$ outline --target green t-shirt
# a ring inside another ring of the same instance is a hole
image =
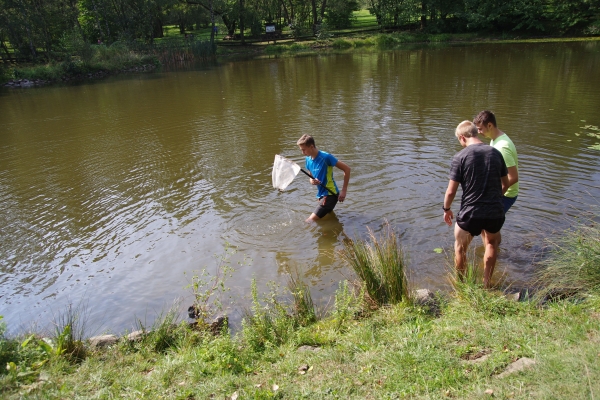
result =
[[[505,134],[504,134],[493,140],[491,140],[490,145],[500,151],[504,159],[507,168],[511,167],[516,166],[518,172],[518,158],[516,149],[511,139]],[[510,187],[505,194],[506,197],[514,198],[518,195],[519,191],[519,181]]]

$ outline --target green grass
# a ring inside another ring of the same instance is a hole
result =
[[[474,399],[483,398],[485,390],[493,390],[495,398],[588,399],[600,394],[600,381],[594,378],[600,375],[600,298],[590,297],[583,303],[560,302],[541,309],[532,303],[515,303],[479,289],[479,296],[495,302],[491,309],[486,303],[462,298],[449,298],[442,306],[441,317],[436,317],[404,303],[380,309],[367,318],[345,320],[340,328],[336,322],[327,318],[310,325],[293,330],[285,342],[264,347],[259,352],[247,345],[243,335],[214,337],[178,324],[170,336],[174,341],[166,348],[157,349],[151,339],[131,344],[123,343],[92,354],[79,364],[70,364],[60,357],[44,365],[38,379],[17,383],[8,375],[0,375],[0,385],[3,398],[217,398],[225,398],[237,394],[241,398],[351,398],[413,398],[417,399],[448,398]],[[532,368],[504,378],[497,377],[510,363],[521,357],[533,358],[536,363]],[[469,362],[485,353],[488,359],[479,363]],[[301,346],[307,344],[315,347],[304,350]]]

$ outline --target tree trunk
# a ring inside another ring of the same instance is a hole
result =
[[[283,9],[284,15],[285,20],[288,24],[291,23],[290,15],[289,14],[284,0],[280,0],[280,3]]]
[[[239,0],[240,8],[240,22],[239,27],[240,25],[241,44],[245,46],[245,38],[244,34],[245,24],[245,17],[244,0]]]
[[[211,34],[210,39],[211,49],[215,48],[214,47],[215,35],[215,22],[213,4],[213,0],[210,0],[209,7],[210,5],[210,9],[211,29]]]
[[[318,16],[317,9],[316,0],[311,0],[311,4],[313,17],[313,24],[312,28],[313,30],[313,34],[315,34],[316,36],[317,31],[316,33],[318,22]]]

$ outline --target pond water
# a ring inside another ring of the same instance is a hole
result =
[[[249,282],[256,277],[260,292],[269,280],[285,284],[288,269],[296,270],[310,286],[314,297],[325,304],[342,280],[353,276],[337,255],[345,237],[365,236],[368,227],[379,233],[387,220],[399,234],[408,256],[411,280],[416,288],[448,289],[447,273],[453,241],[452,230],[443,223],[442,204],[450,160],[461,147],[453,135],[455,125],[487,108],[496,112],[499,128],[511,136],[519,152],[521,194],[507,216],[495,278],[517,286],[527,284],[543,251],[545,237],[569,228],[571,220],[600,202],[600,151],[589,147],[600,142],[586,125],[600,126],[600,42],[565,42],[561,43],[495,44],[409,48],[394,51],[228,61],[193,71],[148,73],[70,85],[0,91],[0,311],[12,332],[48,325],[69,304],[87,304],[88,325],[94,327],[92,333],[133,330],[137,319],[147,324],[179,298],[182,311],[191,303],[190,277],[205,267],[212,273],[220,262],[236,267],[228,283],[233,304],[229,311],[235,321],[248,303]],[[353,168],[347,200],[316,226],[303,222],[315,206],[315,189],[301,173],[283,193],[271,186],[271,170],[276,153],[305,165],[295,142],[304,133],[314,134],[319,148],[331,152]],[[228,244],[237,251],[221,261]],[[460,200],[457,196],[452,209],[458,210]],[[481,252],[481,239],[473,241]]]

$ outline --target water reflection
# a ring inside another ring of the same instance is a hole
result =
[[[0,230],[0,312],[12,326],[49,318],[48,308],[59,310],[66,302],[86,296],[93,305],[92,316],[116,331],[132,327],[133,316],[157,310],[186,294],[184,273],[214,266],[214,255],[222,254],[226,241],[237,248],[231,264],[253,259],[238,269],[231,283],[243,302],[253,276],[262,283],[271,280],[281,281],[285,265],[296,265],[317,294],[327,298],[337,287],[337,281],[350,274],[337,255],[345,237],[364,236],[368,227],[379,233],[386,219],[397,230],[410,257],[409,268],[418,286],[444,288],[446,256],[432,250],[452,247],[452,231],[443,223],[440,210],[450,161],[459,148],[452,132],[457,123],[484,109],[492,109],[519,150],[521,193],[505,224],[498,268],[516,283],[528,280],[547,234],[567,228],[565,217],[596,204],[600,194],[600,156],[589,147],[595,141],[579,128],[585,124],[600,125],[597,112],[600,96],[600,47],[597,42],[502,45],[487,44],[449,47],[414,47],[399,51],[237,61],[195,71],[112,78],[99,83],[0,92]],[[274,153],[302,163],[295,142],[304,133],[312,133],[323,147],[353,167],[347,201],[337,206],[335,215],[312,227],[303,223],[314,207],[314,189],[299,177],[282,194],[272,188],[270,178]],[[122,310],[106,317],[108,306]]]

